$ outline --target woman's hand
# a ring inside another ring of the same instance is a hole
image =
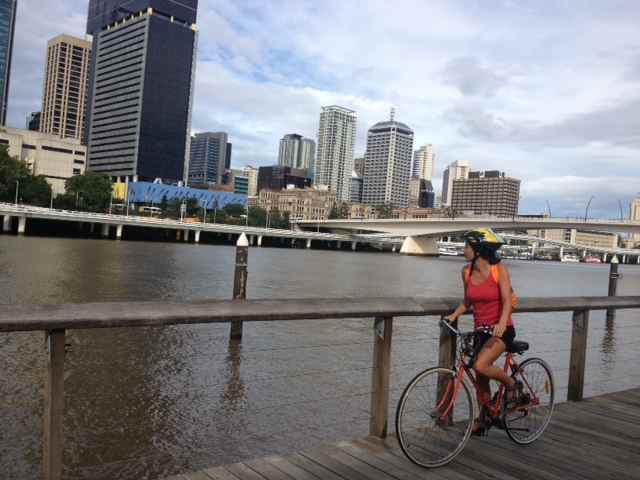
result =
[[[501,338],[505,331],[507,327],[507,325],[506,321],[505,321],[500,320],[494,327],[493,332],[493,336],[495,336]]]
[[[444,317],[444,318],[447,322],[452,323],[456,321],[458,319],[459,315],[457,312],[453,312],[453,313],[449,315]]]

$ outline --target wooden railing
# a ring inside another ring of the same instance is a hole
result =
[[[0,305],[0,333],[31,331],[44,331],[47,337],[48,355],[45,388],[45,408],[43,438],[43,477],[47,480],[60,480],[62,472],[64,398],[64,371],[66,330],[75,329],[126,327],[159,327],[178,324],[274,321],[374,318],[373,339],[374,344],[370,412],[370,435],[385,437],[388,429],[388,417],[392,330],[394,317],[435,315],[442,316],[451,312],[460,303],[458,298],[401,298],[210,301],[187,302],[135,302],[47,305]],[[568,400],[579,401],[583,396],[585,364],[589,315],[590,310],[603,310],[640,308],[640,296],[622,297],[573,297],[523,298],[519,300],[517,313],[573,311],[572,333],[568,388]],[[453,365],[455,358],[455,340],[441,328],[439,348],[439,357],[441,365]]]

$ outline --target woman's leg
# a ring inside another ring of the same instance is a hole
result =
[[[505,344],[499,337],[491,337],[484,345],[477,357],[474,364],[474,369],[479,377],[486,377],[490,379],[494,379],[499,381],[506,385],[511,385],[515,382],[511,377],[504,372],[501,368],[493,366],[494,361],[506,350]]]

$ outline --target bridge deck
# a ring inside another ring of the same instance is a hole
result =
[[[564,403],[557,406],[551,423],[542,438],[533,444],[525,447],[513,444],[504,433],[495,429],[482,439],[472,437],[465,450],[448,466],[437,469],[423,469],[412,464],[403,456],[393,436],[384,441],[371,437],[361,440],[339,442],[284,457],[275,456],[211,468],[200,472],[175,476],[169,480],[313,480],[321,479],[340,480],[403,480],[426,479],[442,480],[527,479],[543,480],[586,479],[640,479],[640,388],[587,399],[581,402]]]

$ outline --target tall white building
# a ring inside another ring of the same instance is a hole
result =
[[[84,132],[86,112],[87,90],[91,52],[91,45],[89,41],[67,35],[59,35],[50,40],[47,45],[47,56],[43,89],[42,106],[40,122],[40,132],[56,135],[62,138],[81,139],[84,143]]]
[[[453,181],[460,179],[468,179],[470,168],[468,161],[455,161],[448,166],[443,173],[442,196],[442,207],[451,206],[452,196]]]
[[[256,196],[258,192],[257,190],[258,180],[258,168],[251,166],[245,166],[243,169],[243,175],[248,178],[248,196]]]
[[[327,185],[331,191],[335,192],[338,201],[350,201],[350,189],[353,170],[357,115],[355,111],[338,106],[327,106],[322,108],[320,116],[315,173],[315,181],[317,185]]]
[[[435,155],[432,144],[427,144],[422,146],[414,152],[413,167],[412,176],[424,180],[431,181],[433,177],[435,164]]]
[[[407,208],[409,201],[409,185],[413,147],[414,132],[405,124],[395,121],[392,114],[391,120],[377,123],[369,129],[367,137],[367,147],[365,155],[365,172],[363,190],[363,203],[373,205],[391,205],[395,208]]]
[[[298,134],[287,134],[280,140],[278,161],[278,165],[283,166],[288,166],[292,168],[302,169],[306,169],[308,174],[312,175],[315,161],[315,143],[312,139],[305,138]]]
[[[633,200],[631,205],[630,220],[640,222],[640,197]],[[640,243],[640,234],[636,233],[632,235],[632,240],[634,244]]]

